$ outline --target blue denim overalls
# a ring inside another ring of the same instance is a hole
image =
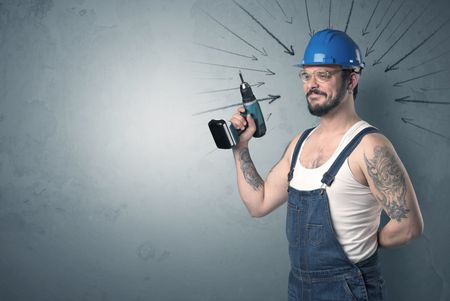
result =
[[[289,186],[288,191],[288,197],[286,227],[286,232],[289,243],[289,251],[291,270],[289,275],[288,296],[289,301],[299,300],[304,301],[335,300],[350,301],[374,301],[383,300],[383,281],[380,275],[378,264],[377,251],[367,259],[355,264],[348,259],[334,232],[325,185],[330,186],[337,172],[365,134],[378,131],[374,127],[368,127],[359,132],[339,155],[328,171],[324,175],[322,180],[323,188],[310,191],[301,191]],[[302,134],[294,150],[288,180],[292,179],[300,148],[302,144],[312,129],[309,129]]]

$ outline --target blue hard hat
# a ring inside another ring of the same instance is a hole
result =
[[[303,67],[305,65],[339,65],[344,69],[362,69],[365,65],[362,58],[361,52],[358,46],[345,32],[331,29],[325,29],[314,34],[311,38],[305,50],[303,59],[299,65]]]

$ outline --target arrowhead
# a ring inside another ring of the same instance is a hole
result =
[[[275,73],[269,69],[266,69],[267,72],[266,75],[275,75]]]
[[[410,96],[403,96],[405,97],[397,98],[394,100],[397,102],[404,103],[408,101],[406,100],[410,98]]]
[[[293,23],[293,19],[294,18],[290,17],[290,20],[286,20],[285,22],[291,24]]]
[[[254,61],[257,61],[259,59],[255,56],[253,54],[251,59]]]
[[[272,99],[269,101],[269,105],[270,104],[277,99],[281,97],[280,95],[276,95],[268,94],[268,96]]]
[[[392,85],[395,87],[401,87],[401,85],[402,87],[401,82],[397,82]]]
[[[290,50],[285,50],[284,52],[293,56],[294,54],[295,56],[295,53],[292,44],[290,47]]]
[[[264,56],[268,56],[267,52],[266,52],[265,48],[261,48],[263,49],[262,55]]]
[[[368,34],[369,32],[364,29],[362,31],[362,36],[364,36]]]
[[[408,118],[403,118],[402,116],[401,120],[405,123],[408,123],[414,119]]]
[[[391,66],[388,65],[385,70],[385,72],[392,71],[393,70],[397,70],[398,68],[399,67],[395,67],[393,66],[395,65]]]
[[[265,82],[258,82],[256,85],[256,87],[259,87],[265,84]]]
[[[381,61],[382,60],[378,59],[374,61],[372,65],[373,66],[374,66],[381,63]]]
[[[371,47],[370,48],[366,48],[365,57],[366,57],[371,53],[374,51]]]

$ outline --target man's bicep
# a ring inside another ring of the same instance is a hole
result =
[[[270,212],[284,203],[287,199],[288,195],[287,191],[288,187],[288,180],[289,164],[287,164],[283,161],[279,161],[269,173],[265,182],[264,193],[264,199],[263,203],[264,211]]]
[[[410,208],[409,203],[412,201],[408,199],[414,194],[409,178],[403,165],[394,149],[387,139],[382,136],[377,139],[373,139],[365,148],[363,156],[364,166],[363,171],[368,181],[371,192],[377,200],[382,206],[389,217],[399,222],[409,217]]]

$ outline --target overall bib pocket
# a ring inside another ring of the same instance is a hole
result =
[[[324,226],[320,224],[307,224],[306,226],[307,238],[308,244],[309,244],[313,246],[318,246],[322,243],[323,239],[323,236]]]

